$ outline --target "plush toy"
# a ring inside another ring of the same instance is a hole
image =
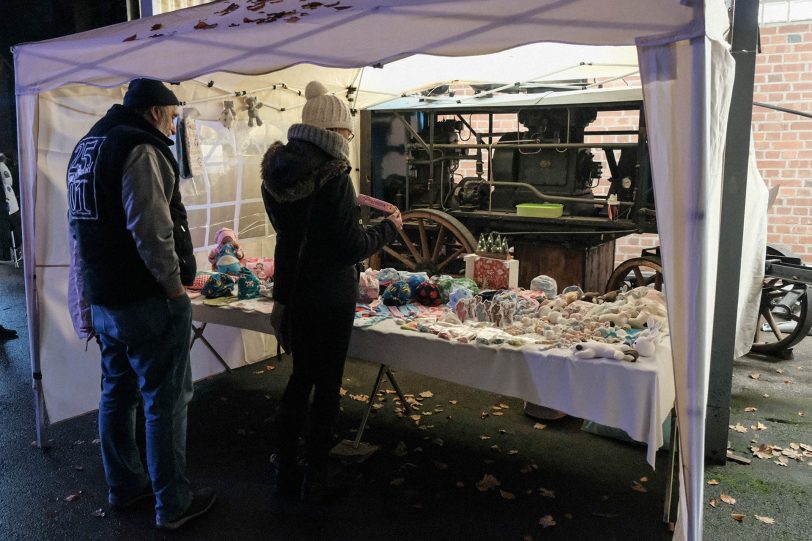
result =
[[[633,362],[637,361],[637,352],[626,346],[617,347],[609,344],[593,341],[576,344],[573,346],[574,356],[578,358],[603,358]]]
[[[234,101],[227,100],[222,103],[224,108],[220,115],[219,119],[222,125],[227,129],[231,129],[232,124],[236,118],[236,112],[234,106]]]
[[[264,105],[255,97],[246,97],[245,100],[246,109],[248,113],[248,127],[253,127],[255,122],[257,126],[262,126],[263,123],[257,111],[257,110]]]
[[[407,281],[402,280],[393,283],[387,287],[382,296],[383,303],[388,306],[399,306],[408,304],[412,296],[412,292]]]
[[[215,233],[215,246],[209,253],[208,259],[214,271],[227,273],[229,270],[220,270],[221,259],[227,256],[231,256],[234,260],[226,260],[222,261],[222,266],[229,269],[235,274],[239,274],[240,268],[243,262],[244,254],[237,242],[237,238],[236,234],[232,229],[226,228],[222,228]],[[236,261],[236,270],[234,267]]]

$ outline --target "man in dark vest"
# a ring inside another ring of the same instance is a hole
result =
[[[102,346],[102,392],[99,408],[99,430],[104,470],[109,489],[108,499],[112,509],[123,510],[154,496],[157,527],[174,530],[210,509],[217,496],[210,488],[192,491],[185,474],[187,408],[193,393],[189,353],[191,305],[183,284],[191,284],[196,270],[187,220],[179,189],[178,165],[169,148],[179,101],[172,91],[159,81],[138,78],[130,83],[122,105],[114,105],[77,145],[70,158],[67,176],[70,230],[76,247],[74,260],[84,299],[90,304],[93,328]],[[140,393],[145,406],[147,474],[141,461],[135,438],[135,411]]]

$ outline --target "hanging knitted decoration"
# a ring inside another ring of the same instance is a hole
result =
[[[382,295],[382,299],[385,305],[392,306],[401,306],[409,303],[412,293],[411,289],[406,281],[398,281],[388,286]]]
[[[426,281],[419,284],[415,290],[414,295],[415,299],[421,304],[427,306],[438,306],[443,303],[443,302],[438,286],[428,281]]]

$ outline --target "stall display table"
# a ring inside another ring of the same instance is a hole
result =
[[[647,461],[654,468],[656,451],[663,443],[662,427],[673,406],[675,395],[670,346],[667,340],[660,343],[654,357],[642,357],[635,363],[601,359],[576,359],[566,349],[549,349],[545,351],[538,345],[515,347],[507,345],[493,346],[450,342],[434,335],[401,329],[394,320],[386,320],[375,325],[354,328],[348,355],[357,358],[492,392],[522,399],[605,425],[622,429],[634,439],[647,444]],[[196,327],[195,336],[202,339],[207,322],[274,334],[266,310],[246,312],[240,309],[208,306],[199,298],[192,301],[193,320],[202,323],[203,327]]]

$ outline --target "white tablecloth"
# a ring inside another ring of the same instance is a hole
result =
[[[636,363],[599,359],[575,359],[568,350],[556,349],[542,352],[539,346],[512,347],[508,345],[490,346],[449,342],[430,334],[403,330],[391,319],[372,326],[354,329],[348,356],[375,362],[488,391],[519,398],[565,412],[571,415],[625,430],[634,439],[648,444],[647,461],[654,468],[656,451],[663,443],[662,426],[672,407],[675,396],[671,354],[667,341],[659,345],[654,357],[641,357]],[[203,305],[200,299],[193,300],[193,320],[219,324],[273,334],[268,315]]]

